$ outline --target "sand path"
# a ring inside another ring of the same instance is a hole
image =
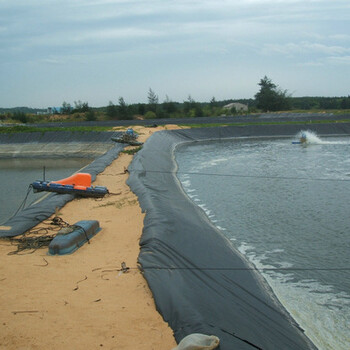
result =
[[[7,255],[16,248],[0,240],[0,349],[49,349],[53,350],[64,349],[84,350],[89,349],[163,350],[172,349],[176,344],[171,330],[156,310],[153,298],[145,280],[137,267],[137,259],[139,252],[139,241],[142,231],[144,217],[138,204],[137,198],[126,184],[127,175],[124,171],[132,159],[131,155],[122,154],[102,173],[98,175],[94,185],[106,186],[111,193],[121,193],[117,195],[109,195],[102,199],[83,198],[72,201],[59,211],[59,216],[71,225],[80,220],[98,220],[102,229],[93,239],[71,255],[59,256],[47,256],[47,248],[37,250],[31,254],[18,255]],[[132,127],[140,134],[139,141],[145,141],[153,132],[174,126],[152,128]],[[126,274],[119,271],[123,261],[130,269]]]

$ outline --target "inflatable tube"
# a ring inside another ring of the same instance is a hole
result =
[[[71,194],[80,196],[85,197],[102,197],[109,193],[107,188],[103,186],[89,186],[89,187],[82,185],[63,185],[59,183],[43,181],[37,181],[32,182],[31,186],[33,187],[34,192],[42,192],[44,191],[49,192],[53,192],[61,194]]]
[[[130,175],[128,183],[132,190],[138,197],[142,210],[146,213],[140,247],[139,263],[155,299],[157,309],[173,330],[178,343],[186,336],[193,333],[212,334],[220,339],[220,350],[244,349],[315,349],[315,347],[281,304],[263,278],[213,225],[209,221],[202,209],[195,205],[184,193],[175,174],[176,166],[174,159],[174,149],[184,143],[238,137],[292,137],[306,125],[299,125],[267,125],[240,127],[208,128],[185,130],[163,131],[153,134],[134,158],[129,168]],[[320,124],[307,127],[320,135],[350,135],[350,124]]]
[[[81,196],[86,197],[102,197],[109,193],[108,189],[103,186],[91,186],[91,174],[87,173],[77,173],[67,178],[57,181],[34,181],[31,185],[33,188],[34,192],[43,192],[41,191],[54,192],[64,194],[72,194]]]
[[[101,230],[98,221],[94,220],[82,220],[73,225],[74,230],[67,234],[62,233],[58,232],[54,239],[50,242],[49,247],[49,254],[54,255],[63,255],[72,253],[91,239],[95,235]]]

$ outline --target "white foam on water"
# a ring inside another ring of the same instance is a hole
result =
[[[223,231],[227,231],[228,230],[224,227],[215,224],[219,221],[215,219],[215,215],[212,212],[212,210],[208,209],[206,205],[202,203],[201,199],[199,199],[197,194],[189,194],[196,191],[190,188],[191,184],[189,180],[182,182],[183,188],[188,197],[199,207],[201,208],[209,219],[211,223],[213,223],[219,230]]]
[[[306,142],[303,144],[310,145],[338,145],[336,144],[342,145],[346,145],[346,144],[350,145],[350,141],[336,141],[334,140],[330,141],[322,140],[316,133],[316,132],[309,130],[302,130],[295,135],[296,139],[299,140],[303,134],[306,138]]]
[[[254,246],[242,242],[238,249],[260,271],[272,288],[280,301],[292,316],[305,331],[305,333],[318,348],[320,350],[348,350],[350,342],[349,322],[350,318],[349,312],[344,313],[344,306],[350,305],[350,295],[343,292],[335,292],[332,286],[324,285],[316,281],[311,279],[296,281],[295,277],[292,272],[288,273],[275,271],[267,271],[263,269],[291,268],[293,265],[287,262],[279,262],[276,267],[264,262],[268,257],[269,253],[280,253],[281,250],[277,249],[260,255],[256,255]]]
[[[188,197],[192,199],[194,199],[198,197],[198,195],[196,194],[189,194],[187,193]],[[187,191],[187,189],[185,190]]]
[[[199,207],[204,211],[207,216],[208,217],[211,213],[211,211],[207,208],[205,204],[201,203],[203,204],[197,204],[198,206]],[[199,199],[198,201],[200,201]]]
[[[266,252],[270,254],[277,253],[281,253],[285,251],[284,249],[274,249],[270,251],[268,251]]]
[[[199,172],[199,170],[215,167],[222,163],[226,163],[228,160],[227,156],[226,158],[222,158],[210,159],[200,164],[197,164],[195,168],[193,168],[191,172]]]
[[[322,144],[322,140],[319,138],[315,132],[308,130],[301,130],[296,136],[297,139],[299,139],[303,136],[302,135],[306,137],[306,144]]]
[[[191,184],[190,180],[182,180],[182,185],[185,187],[189,187]]]
[[[242,242],[240,246],[239,245],[238,250],[244,255],[246,255],[247,252],[251,250],[254,250],[254,247],[250,245],[245,242]]]

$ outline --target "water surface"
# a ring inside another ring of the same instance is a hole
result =
[[[210,219],[230,240],[235,248],[239,249],[249,261],[253,263],[267,280],[282,303],[320,349],[349,349],[350,339],[349,331],[350,317],[350,228],[349,209],[350,187],[350,140],[345,138],[328,138],[322,140],[309,132],[307,146],[292,145],[291,139],[251,139],[193,144],[178,149],[176,157],[179,167],[178,176],[187,195],[205,211]]]
[[[45,166],[45,176],[46,180],[58,180],[68,176],[90,163],[93,160],[86,158],[80,158],[48,159],[12,158],[10,159],[0,159],[0,191],[1,195],[0,208],[0,224],[10,218],[17,210],[25,198],[28,191],[28,187],[34,180],[43,180]],[[30,190],[26,203],[29,204],[38,199],[46,193],[34,193]]]

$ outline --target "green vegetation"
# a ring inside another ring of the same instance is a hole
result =
[[[258,108],[265,112],[269,111],[273,111],[290,110],[291,108],[291,102],[289,97],[287,94],[287,90],[283,91],[279,88],[266,76],[260,80],[259,84],[260,88],[259,92],[255,95],[256,103],[257,108]]]
[[[116,106],[111,100],[106,107],[93,108],[89,106],[88,102],[74,101],[74,107],[64,100],[61,107],[50,108],[46,111],[42,109],[33,109],[22,107],[6,109],[0,108],[0,122],[16,124],[27,124],[51,122],[69,122],[115,120],[177,118],[198,118],[205,117],[245,115],[266,112],[281,112],[285,111],[300,112],[345,114],[350,112],[350,96],[336,97],[292,97],[287,91],[280,88],[265,75],[258,83],[259,91],[255,94],[254,99],[234,99],[218,101],[213,96],[209,102],[199,102],[194,100],[190,94],[184,102],[176,102],[167,96],[161,103],[156,92],[150,88],[147,93],[147,103],[128,104],[123,97],[119,97]]]
[[[78,132],[82,133],[89,132],[96,132],[111,131],[111,127],[98,126],[92,127],[50,127],[46,128],[29,126],[19,125],[13,125],[15,126],[11,126],[0,128],[0,133],[21,133],[21,132],[25,133],[38,132],[42,133],[56,131],[61,131]]]
[[[340,123],[349,123],[350,119],[344,119],[340,120],[321,120],[299,121],[280,121],[276,122],[272,121],[269,122],[265,121],[261,121],[241,123],[219,123],[197,124],[179,124],[179,126],[194,128],[213,127],[238,126],[237,127],[243,126],[256,125],[279,125],[300,124],[300,123],[307,124],[317,124]]]

